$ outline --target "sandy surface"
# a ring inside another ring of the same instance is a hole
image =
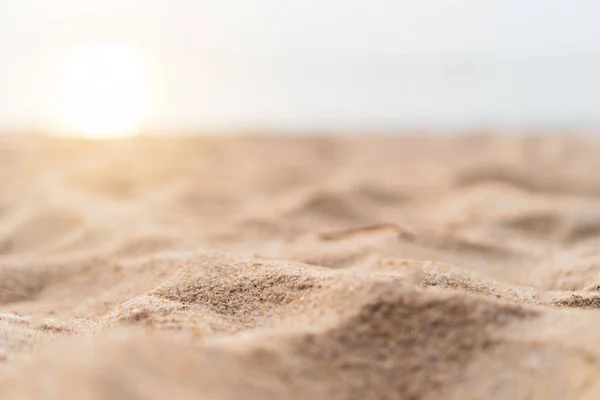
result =
[[[458,138],[171,138],[100,142],[19,137],[0,137],[0,399],[357,399],[380,398],[425,399],[600,399],[600,228],[600,142],[580,137],[464,137]]]

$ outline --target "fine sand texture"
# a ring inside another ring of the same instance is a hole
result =
[[[173,399],[600,399],[600,140],[585,136],[481,135],[456,136],[240,137],[144,137],[104,142],[24,136],[0,136],[0,399]]]

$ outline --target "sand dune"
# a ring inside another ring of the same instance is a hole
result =
[[[0,340],[0,399],[264,399],[268,398],[333,399],[480,399],[594,399],[600,397],[600,282],[600,140],[571,136],[479,136],[453,137],[305,137],[142,138],[102,142],[10,136],[0,138]]]

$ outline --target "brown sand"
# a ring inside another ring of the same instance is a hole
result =
[[[108,142],[0,137],[0,399],[380,399],[389,398],[414,399],[600,399],[600,223],[600,142],[584,137],[536,137],[466,136],[458,138],[148,138]]]

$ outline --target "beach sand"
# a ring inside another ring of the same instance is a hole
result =
[[[0,136],[0,399],[401,399],[600,399],[600,140],[578,136],[466,135],[457,137],[152,137],[101,142],[28,136]]]

